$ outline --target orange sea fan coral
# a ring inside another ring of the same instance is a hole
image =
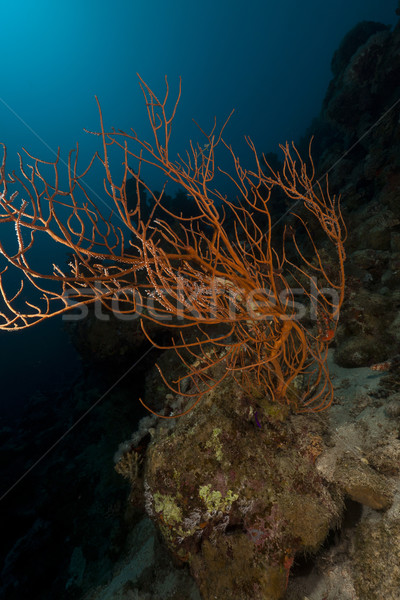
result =
[[[231,146],[222,137],[227,122],[217,131],[216,122],[209,133],[198,127],[204,143],[191,143],[185,154],[172,157],[170,146],[171,131],[181,92],[168,113],[169,87],[161,101],[139,76],[154,142],[143,141],[135,131],[105,131],[99,102],[101,153],[96,153],[82,174],[77,169],[78,150],[70,152],[67,165],[68,185],[63,189],[60,183],[60,158],[48,163],[26,152],[31,164],[26,167],[20,157],[20,172],[5,176],[5,147],[1,170],[0,223],[14,225],[18,250],[12,252],[0,241],[0,251],[9,263],[23,272],[24,277],[15,293],[7,294],[3,269],[0,284],[5,307],[0,314],[0,330],[24,329],[51,317],[98,301],[118,315],[140,317],[145,334],[154,345],[145,323],[153,320],[174,330],[176,334],[164,348],[172,348],[186,367],[185,375],[172,382],[161,372],[164,381],[175,392],[193,398],[185,413],[230,373],[245,388],[257,384],[277,402],[292,404],[296,410],[320,410],[331,404],[332,388],[326,363],[328,345],[333,337],[344,293],[345,228],[341,217],[339,198],[330,195],[327,183],[316,182],[312,158],[307,168],[293,144],[281,146],[284,157],[282,172],[273,171],[265,160],[260,159],[250,138],[246,140],[254,156],[254,170],[243,169]],[[296,218],[303,235],[301,245],[292,227],[286,227],[281,251],[272,245],[273,226],[268,201],[277,189],[299,209]],[[165,200],[165,190],[155,194],[142,179],[143,166],[153,166],[183,189],[193,210],[189,216],[176,212]],[[42,272],[34,266],[32,251],[41,235],[68,248],[71,258],[66,268],[54,264],[51,272]],[[107,216],[90,196],[83,182],[86,174],[98,160],[103,168],[105,194],[113,209]],[[238,198],[232,200],[210,186],[218,168],[236,187]],[[313,237],[313,227],[321,227],[330,246],[330,263],[327,267]],[[229,154],[233,167],[230,173],[217,167],[215,153],[218,146]],[[111,154],[117,149],[122,155],[123,173],[118,180],[112,175]],[[136,205],[130,206],[126,190],[129,177],[136,181]],[[307,306],[306,319],[300,319],[298,298]],[[151,200],[150,209],[144,210],[143,189]],[[27,299],[27,284],[31,285],[33,296]],[[292,391],[301,377],[301,390]]]

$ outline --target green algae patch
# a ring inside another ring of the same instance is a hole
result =
[[[173,524],[182,521],[182,512],[180,507],[176,503],[173,497],[169,495],[164,495],[157,492],[153,495],[154,505],[154,509],[156,513],[162,512],[163,518],[165,522],[172,525]]]
[[[225,512],[230,510],[231,506],[234,501],[238,499],[239,495],[231,490],[228,491],[224,498],[219,490],[211,490],[210,484],[199,487],[199,496],[204,502],[207,508],[207,512],[220,511]]]
[[[221,439],[220,441],[219,436],[222,430],[219,428],[214,428],[212,432],[212,436],[211,440],[207,441],[206,446],[207,447],[209,447],[214,448],[215,452],[216,459],[220,462],[221,462],[223,457]]]

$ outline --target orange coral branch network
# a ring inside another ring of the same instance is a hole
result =
[[[172,383],[160,372],[169,389],[192,400],[185,414],[229,374],[243,387],[261,386],[274,401],[291,404],[296,410],[321,410],[330,405],[333,393],[326,362],[328,346],[334,335],[344,292],[345,228],[340,209],[340,198],[331,195],[327,183],[317,182],[310,151],[308,168],[293,144],[281,146],[284,158],[282,170],[276,173],[258,154],[251,140],[247,139],[256,168],[246,171],[222,135],[231,115],[218,131],[216,121],[208,133],[198,126],[201,142],[190,142],[186,154],[173,156],[170,143],[172,128],[181,93],[169,112],[169,86],[161,101],[139,76],[153,139],[151,144],[134,131],[105,130],[99,100],[100,132],[90,132],[101,137],[102,147],[82,173],[78,173],[78,147],[69,153],[65,176],[61,177],[60,156],[53,162],[41,160],[24,151],[31,163],[26,167],[20,155],[20,171],[6,175],[6,149],[4,145],[0,174],[0,221],[5,231],[11,224],[15,230],[14,249],[1,238],[0,251],[8,263],[24,275],[15,292],[7,292],[6,267],[0,273],[0,290],[3,301],[0,329],[10,331],[27,328],[53,316],[99,302],[116,314],[135,315],[139,312],[144,333],[154,346],[160,347],[150,334],[145,322],[155,321],[175,332],[169,344],[161,347],[173,349],[185,368],[185,374]],[[154,193],[141,176],[144,167],[155,168],[186,192],[190,215],[179,212],[166,201],[165,189]],[[301,232],[300,242],[292,224],[285,226],[281,251],[274,244],[270,199],[276,192],[299,209],[290,216]],[[54,263],[48,271],[35,266],[35,250],[44,238],[69,249],[69,263],[63,268]],[[107,215],[89,194],[83,180],[91,168],[99,163],[104,173],[103,185],[106,200],[113,208]],[[211,186],[217,171],[235,185],[238,197],[233,200]],[[232,162],[231,173],[217,167],[216,151],[226,151]],[[117,178],[112,171],[112,157],[120,151],[123,169]],[[324,234],[329,253],[323,253],[314,236],[317,230]],[[133,179],[136,189],[134,206],[127,196],[127,182]],[[298,294],[308,307],[302,319],[298,314]]]

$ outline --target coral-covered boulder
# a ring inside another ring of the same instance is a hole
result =
[[[324,540],[330,528],[336,524],[341,511],[341,494],[331,491],[326,481],[317,473],[314,462],[323,449],[322,433],[323,421],[319,415],[288,416],[286,409],[270,403],[260,394],[257,407],[239,390],[234,381],[226,381],[207,396],[201,405],[185,416],[157,428],[147,450],[144,484],[146,510],[159,527],[167,544],[174,555],[182,561],[188,562],[204,599],[240,599],[283,598],[291,565],[297,553],[316,551]]]

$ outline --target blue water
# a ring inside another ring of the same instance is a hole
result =
[[[21,0],[2,4],[2,67],[0,83],[0,139],[8,148],[8,172],[18,167],[17,153],[24,147],[44,160],[54,160],[58,146],[61,150],[61,177],[66,180],[65,166],[69,150],[79,141],[82,169],[98,147],[99,139],[84,132],[84,128],[97,132],[100,124],[94,94],[100,98],[106,127],[128,130],[133,126],[143,138],[152,140],[136,75],[137,71],[161,98],[165,92],[165,74],[169,80],[172,107],[182,76],[182,98],[173,128],[172,151],[181,152],[200,135],[192,119],[208,130],[216,116],[219,124],[235,109],[225,135],[246,167],[251,157],[243,136],[250,135],[259,152],[273,152],[287,140],[298,140],[319,111],[331,77],[330,62],[344,35],[356,24],[364,19],[394,25],[397,0],[337,0],[333,2],[287,0],[283,2],[211,0],[201,2],[110,0]],[[134,410],[126,418],[124,410],[136,401],[134,372],[131,386],[113,400],[97,429],[93,418],[90,429],[85,423],[66,439],[59,458],[53,456],[48,472],[44,461],[37,477],[15,487],[19,502],[10,501],[10,510],[17,506],[12,522],[18,525],[3,548],[5,556],[20,537],[49,528],[53,509],[58,529],[53,540],[41,537],[42,565],[47,565],[47,583],[57,575],[58,595],[68,577],[67,571],[71,553],[85,534],[86,515],[96,502],[95,490],[101,475],[109,477],[105,507],[126,499],[126,489],[113,478],[112,454],[128,429],[134,430],[137,418]],[[60,318],[20,332],[0,332],[1,428],[12,424],[38,392],[45,399],[40,409],[49,415],[33,426],[26,414],[16,441],[23,440],[24,446],[12,447],[12,428],[8,433],[5,461],[16,482],[26,460],[31,465],[102,392],[94,373],[84,389],[78,388],[84,380],[81,361]],[[100,563],[108,548],[109,529],[103,530],[103,512],[99,509],[88,530],[102,538],[91,556]],[[66,254],[44,241],[36,259],[44,269],[54,260],[62,266]],[[39,580],[32,592],[29,577],[23,592],[13,598],[48,599],[56,597],[51,589],[41,589]],[[90,181],[94,196],[101,199],[103,172],[95,169]],[[165,179],[158,173],[144,171],[151,189],[161,189]],[[0,241],[8,244],[15,232],[0,227]],[[52,405],[56,401],[60,403],[60,422],[52,422]],[[63,501],[70,510],[67,521],[60,507]],[[97,472],[90,461],[95,455],[99,460]],[[118,174],[121,161],[117,158],[112,166]],[[123,423],[111,429],[117,414]],[[52,557],[52,542],[58,553]],[[87,449],[90,458],[80,456]],[[105,569],[113,567],[110,558]],[[221,193],[230,193],[229,185]]]

